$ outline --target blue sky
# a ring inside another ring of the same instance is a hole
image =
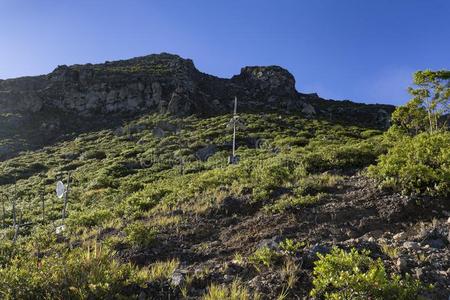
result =
[[[316,92],[324,98],[349,99],[360,102],[401,104],[408,100],[406,90],[414,71],[427,68],[436,69],[450,68],[450,0],[279,0],[275,1],[249,0],[222,1],[200,0],[183,1],[143,0],[53,0],[0,0],[0,79],[48,73],[58,65],[93,62],[126,58],[154,53],[169,52],[193,59],[199,70],[221,77],[229,77],[240,72],[241,67],[248,65],[281,65],[294,74],[299,92]]]

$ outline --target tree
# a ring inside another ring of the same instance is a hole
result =
[[[414,87],[409,87],[409,92],[413,97],[406,105],[398,107],[392,116],[392,123],[410,135],[416,135],[421,132],[427,131],[433,133],[446,127],[446,121],[449,117],[450,111],[450,71],[446,70],[436,71],[427,70],[415,72],[413,79]]]
[[[423,118],[423,109],[426,113],[427,125],[429,133],[435,132],[444,127],[446,122],[441,122],[441,117],[442,117],[450,113],[450,71],[446,70],[436,71],[427,70],[423,71],[419,71],[414,74],[414,83],[416,87],[409,88],[409,91],[413,98],[410,102],[408,107],[413,110],[412,115],[408,116],[414,120],[408,124],[413,127],[419,125],[413,123],[421,123],[425,126]]]
[[[393,125],[395,125],[412,136],[420,133],[426,131],[427,127],[427,112],[422,105],[421,101],[417,99],[413,99],[403,106],[400,106],[393,112],[391,121]]]

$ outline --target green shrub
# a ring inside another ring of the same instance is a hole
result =
[[[156,238],[157,232],[154,228],[149,225],[145,224],[141,222],[136,222],[128,225],[125,229],[127,235],[126,240],[131,246],[136,246],[142,248],[148,247],[154,243]]]
[[[298,186],[295,191],[298,195],[315,195],[322,192],[323,193],[328,192],[342,181],[343,177],[338,175],[334,175],[329,173],[323,173],[321,174],[314,174],[307,176],[301,177],[298,181]]]
[[[376,161],[376,158],[381,154],[385,152],[385,149],[379,141],[375,140],[373,141],[366,141],[358,143],[348,143],[344,145],[326,145],[307,153],[302,160],[302,164],[306,171],[310,173],[321,172],[332,170],[346,170],[365,167]]]
[[[67,224],[71,226],[78,226],[91,227],[99,225],[113,217],[112,210],[110,209],[94,209],[92,210],[85,210],[77,212],[71,212],[67,220]]]
[[[120,264],[108,253],[100,251],[89,254],[82,249],[78,249],[63,255],[54,255],[45,257],[41,260],[33,259],[14,260],[12,264],[6,268],[0,268],[0,291],[2,299],[106,299],[129,298],[133,295],[132,291],[144,285],[148,276],[144,270],[140,270],[129,264]]]
[[[285,252],[286,253],[293,255],[297,254],[298,252],[306,246],[306,243],[304,242],[300,242],[290,239],[285,239],[284,241],[280,242],[279,246],[281,250]]]
[[[271,192],[290,183],[294,180],[294,172],[297,162],[289,157],[277,156],[258,163],[251,172],[251,179],[253,187],[253,195],[256,201],[258,200],[269,197]]]
[[[339,300],[350,299],[389,299],[396,300],[417,299],[417,295],[421,288],[420,282],[412,279],[408,276],[404,279],[397,275],[388,276],[381,259],[374,260],[368,256],[369,251],[362,251],[361,253],[354,249],[349,252],[336,248],[332,249],[331,253],[326,255],[318,254],[319,260],[315,262],[315,266],[313,272],[313,288],[311,292],[311,296],[319,298]]]
[[[249,262],[255,266],[259,271],[261,266],[262,265],[268,268],[272,267],[274,264],[278,262],[280,258],[280,254],[266,246],[258,249],[248,258]]]
[[[116,187],[118,186],[118,182],[112,177],[104,173],[101,173],[98,175],[93,179],[89,182],[88,189],[91,190],[107,188],[112,187]]]
[[[13,242],[9,240],[3,239],[0,243],[0,269],[6,266],[10,261],[14,252],[15,247],[14,246]]]
[[[139,216],[140,214],[149,210],[158,204],[170,191],[166,189],[162,188],[156,184],[151,184],[146,186],[143,190],[136,192],[127,197],[125,201],[121,203],[118,209],[120,215],[133,216]]]
[[[396,189],[405,193],[410,193],[447,196],[450,192],[450,132],[442,132],[433,134],[423,133],[413,137],[406,136],[391,148],[387,154],[380,157],[378,164],[369,168],[369,175],[379,180],[382,185]]]
[[[81,158],[84,160],[94,159],[101,160],[105,158],[106,158],[106,154],[104,151],[98,150],[89,150],[82,154]]]
[[[257,300],[261,298],[259,294],[255,293],[252,294],[243,284],[236,280],[228,287],[215,284],[211,284],[208,288],[208,292],[202,297],[202,300],[248,300],[250,299]]]
[[[274,203],[265,207],[265,210],[274,213],[280,213],[288,210],[306,206],[314,204],[318,202],[324,198],[326,194],[321,193],[314,195],[299,195],[295,196],[289,195],[284,195]]]

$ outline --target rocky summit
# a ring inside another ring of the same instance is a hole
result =
[[[241,109],[247,110],[268,109],[282,109],[290,111],[300,111],[307,114],[314,114],[316,110],[306,101],[310,98],[295,91],[295,79],[288,71],[278,66],[258,67],[244,67],[240,74],[228,79],[222,79],[202,73],[196,69],[192,61],[175,55],[163,53],[158,55],[151,55],[132,59],[101,64],[92,64],[68,66],[59,66],[49,75],[0,81],[0,111],[5,112],[35,113],[49,109],[57,109],[86,116],[103,114],[134,113],[146,111],[165,113],[181,116],[193,114],[208,115],[229,112],[232,106],[234,96],[239,96]]]
[[[67,66],[59,66],[50,74],[32,77],[0,80],[0,139],[4,140],[0,146],[0,159],[8,157],[19,151],[36,148],[62,138],[67,134],[89,130],[93,128],[114,126],[123,121],[125,117],[133,117],[147,113],[159,113],[177,116],[185,116],[194,114],[200,116],[213,116],[231,112],[233,108],[233,100],[236,95],[239,100],[239,112],[252,112],[275,111],[287,113],[298,113],[307,117],[320,117],[384,129],[389,126],[389,117],[394,107],[389,105],[371,105],[359,104],[348,101],[333,101],[321,99],[317,94],[297,93],[295,79],[289,71],[278,66],[255,66],[242,68],[240,73],[229,79],[220,78],[203,73],[196,69],[192,60],[182,58],[177,55],[163,53],[100,64],[91,64]]]

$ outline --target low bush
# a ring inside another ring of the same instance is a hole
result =
[[[81,157],[82,160],[86,160],[93,159],[101,160],[106,158],[106,154],[104,151],[96,150],[90,150],[85,152],[84,152]]]
[[[445,196],[450,194],[450,132],[441,132],[433,134],[423,133],[413,137],[405,136],[396,144],[391,148],[387,154],[380,157],[378,164],[369,168],[369,175],[377,179],[384,187],[390,187],[405,193],[425,194],[435,196]]]
[[[85,210],[78,212],[72,212],[69,216],[67,220],[67,224],[74,227],[78,226],[91,227],[99,225],[113,217],[112,211],[109,209],[96,209],[92,210]]]
[[[301,251],[306,245],[306,243],[304,242],[300,242],[290,239],[285,239],[284,241],[280,242],[279,246],[282,251],[289,254],[294,255]]]
[[[88,255],[82,248],[63,255],[54,255],[46,257],[41,260],[31,259],[14,260],[11,265],[6,268],[0,268],[0,290],[2,299],[106,299],[129,298],[136,292],[136,288],[144,287],[148,276],[145,270],[141,270],[129,264],[122,264],[118,262],[108,253],[99,251]]]
[[[208,291],[202,298],[202,300],[246,300],[250,299],[257,300],[261,298],[259,294],[255,293],[252,293],[244,286],[240,282],[235,280],[229,287],[216,284],[213,284],[208,287]]]
[[[403,279],[398,275],[388,275],[381,260],[374,260],[369,257],[369,251],[358,252],[355,248],[348,252],[336,247],[332,249],[331,253],[326,255],[318,254],[319,260],[315,262],[315,266],[313,272],[313,288],[310,294],[314,297],[333,300],[346,299],[387,299],[398,300],[417,299],[417,296],[422,287],[419,281],[411,279],[408,275]]]
[[[141,222],[136,222],[128,225],[125,229],[127,235],[126,240],[131,246],[135,246],[141,248],[149,247],[154,243],[156,238],[157,232],[152,226],[145,224]]]
[[[324,198],[326,194],[321,193],[314,195],[299,195],[295,196],[285,194],[273,204],[265,206],[265,210],[274,213],[280,213],[291,209],[295,209],[301,207],[303,207],[314,204],[318,202]]]
[[[263,266],[270,268],[271,267],[278,262],[280,258],[280,254],[266,246],[258,249],[248,258],[248,261],[255,266],[256,269],[260,270],[260,267]]]
[[[355,143],[354,142],[341,145],[318,145],[318,147],[305,155],[302,159],[302,165],[308,173],[324,172],[330,170],[342,170],[342,171],[365,167],[375,162],[378,156],[386,152],[386,147],[377,139]]]

